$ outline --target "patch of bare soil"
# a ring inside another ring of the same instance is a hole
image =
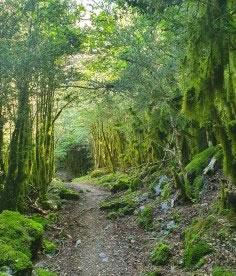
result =
[[[43,257],[36,266],[48,268],[53,271],[58,272],[61,276],[65,275],[74,276],[78,275],[85,276],[94,276],[98,275],[103,276],[134,275],[141,275],[146,263],[148,264],[148,260],[149,250],[147,241],[149,240],[148,234],[138,228],[136,222],[132,219],[126,218],[114,221],[108,220],[105,213],[99,209],[99,202],[108,196],[109,193],[96,186],[81,184],[72,184],[77,190],[81,189],[85,191],[82,195],[81,200],[73,202],[67,202],[60,212],[58,221],[56,226],[48,232],[48,238],[56,240],[60,243],[58,255],[53,256]]]

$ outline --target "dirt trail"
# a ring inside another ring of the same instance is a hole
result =
[[[81,184],[72,184],[77,189],[84,189],[84,193],[79,201],[66,203],[60,213],[59,220],[57,224],[59,226],[55,230],[48,233],[60,242],[59,252],[56,256],[44,258],[38,265],[48,268],[59,273],[59,275],[65,275],[74,276],[78,275],[85,276],[93,276],[130,275],[135,276],[141,275],[145,265],[148,261],[148,249],[146,248],[147,238],[142,230],[138,228],[132,218],[124,218],[119,220],[113,221],[108,220],[103,212],[99,208],[99,202],[110,194],[96,186]]]

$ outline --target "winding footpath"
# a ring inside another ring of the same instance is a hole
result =
[[[76,189],[84,191],[79,201],[71,202],[66,203],[60,213],[58,221],[53,231],[48,232],[49,238],[56,240],[60,243],[58,255],[50,257],[43,257],[37,265],[41,267],[46,267],[54,271],[58,272],[60,276],[68,275],[73,276],[79,275],[84,276],[107,276],[130,275],[135,276],[141,275],[144,268],[148,262],[148,257],[147,238],[142,230],[138,228],[133,218],[129,217],[124,218],[113,221],[107,219],[105,213],[99,209],[99,202],[110,194],[99,187],[85,184],[69,184]]]

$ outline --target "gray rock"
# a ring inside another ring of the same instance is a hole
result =
[[[213,157],[208,165],[204,170],[203,173],[204,175],[212,173],[214,173],[216,167],[217,161],[218,160],[214,157]]]
[[[170,205],[169,207],[168,202],[164,202],[162,203],[161,204],[161,209],[164,211],[166,211],[170,209]]]
[[[176,224],[174,220],[170,220],[172,221],[167,222],[166,228],[168,229],[166,230],[171,230],[175,228],[176,228]]]
[[[13,271],[10,267],[6,266],[4,266],[0,268],[0,272],[2,272],[9,276],[12,276],[13,275]]]
[[[139,198],[139,202],[141,203],[144,203],[148,201],[149,197],[149,194],[147,193],[142,194]]]
[[[82,242],[79,238],[76,242],[75,248],[76,247],[78,247]]]
[[[160,177],[158,182],[156,186],[155,185],[154,189],[156,196],[159,196],[160,195],[163,188],[166,183],[169,182],[169,178],[165,175],[164,175]]]
[[[99,257],[100,257],[102,262],[108,262],[108,256],[104,253],[102,251],[99,255]]]

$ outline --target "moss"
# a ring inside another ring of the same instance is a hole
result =
[[[136,191],[140,186],[141,188],[142,183],[139,179],[139,178],[133,175],[129,175],[124,173],[118,172],[117,173],[113,173],[109,174],[103,176],[98,179],[98,184],[104,186],[102,187],[108,188],[111,192],[115,193],[128,190],[129,189],[133,190],[131,191]]]
[[[161,192],[161,196],[162,200],[166,200],[169,199],[172,193],[172,188],[170,183],[167,183],[163,188],[163,190]]]
[[[212,252],[211,248],[205,240],[203,239],[207,232],[210,228],[214,222],[214,218],[212,217],[205,218],[207,219],[200,218],[185,230],[184,252],[183,259],[183,263],[185,267],[189,268],[198,265],[202,264],[202,258],[206,255]]]
[[[0,276],[9,276],[9,274],[4,272],[0,272]]]
[[[203,186],[203,170],[206,168],[210,161],[213,156],[219,158],[220,158],[222,151],[220,146],[215,146],[217,147],[211,147],[194,156],[193,160],[185,167],[185,170],[186,174],[184,178],[185,180],[185,188],[188,199],[189,198],[193,201],[198,200],[201,191]]]
[[[44,269],[39,268],[34,271],[35,276],[57,276],[58,274],[54,272],[51,272],[45,269]]]
[[[213,147],[208,148],[205,150],[194,156],[193,160],[185,167],[185,170],[188,175],[195,176],[201,174],[204,169],[208,164],[211,158],[221,150],[220,146],[214,146],[216,147],[211,146]]]
[[[33,214],[30,218],[36,222],[41,224],[42,225],[45,230],[50,223],[50,221],[46,218],[37,214]]]
[[[180,211],[178,210],[173,210],[172,214],[172,218],[175,222],[176,223],[180,223],[182,219],[182,215]]]
[[[32,265],[31,260],[35,257],[40,246],[43,233],[43,226],[39,223],[35,221],[24,216],[17,212],[5,211],[0,214],[0,266],[8,266],[15,272],[19,275],[30,275]]]
[[[204,256],[212,252],[211,248],[210,247],[205,241],[201,240],[195,240],[197,241],[192,241],[186,248],[185,246],[184,257],[184,266],[189,268],[199,264],[199,263]]]
[[[144,228],[146,230],[151,230],[153,226],[153,217],[154,209],[152,205],[147,205],[149,206],[145,206],[144,209],[140,210],[138,214],[138,224]]]
[[[107,218],[112,219],[119,218],[117,217],[122,217],[126,215],[130,215],[133,214],[135,208],[132,206],[126,206],[122,208],[121,208],[116,211],[110,211],[107,216]]]
[[[235,158],[236,156],[236,120],[232,120],[234,121],[229,122],[228,127],[228,132],[232,142],[232,152]]]
[[[80,193],[75,191],[71,189],[65,188],[64,186],[64,188],[60,190],[59,195],[61,199],[72,200],[79,200],[80,198]]]
[[[137,206],[138,203],[137,198],[137,192],[131,192],[127,191],[124,195],[117,197],[105,200],[100,203],[100,208],[103,210],[107,210],[109,211],[108,216],[108,218],[114,218],[132,214]]]
[[[125,179],[118,179],[114,184],[113,182],[110,186],[110,191],[113,193],[115,193],[127,190],[129,189],[130,185],[129,179],[123,178]]]
[[[0,240],[11,246],[16,250],[18,250],[31,258],[34,253],[34,245],[40,241],[42,237],[43,231],[43,226],[39,223],[31,219],[27,218],[19,213],[17,212],[5,211],[0,214]],[[30,250],[33,249],[33,252]]]
[[[46,255],[47,254],[51,255],[56,253],[57,251],[57,245],[53,242],[47,239],[44,239],[43,242],[43,246],[42,244],[43,250],[43,251]]]
[[[158,265],[163,265],[167,264],[168,261],[171,255],[171,250],[170,246],[166,243],[158,243],[154,248],[150,255],[151,260],[153,264]]]
[[[204,176],[201,175],[197,176],[194,180],[192,189],[191,194],[192,198],[194,199],[198,199],[201,192],[204,184],[203,177]]]
[[[104,168],[105,169],[97,169],[91,172],[90,175],[91,178],[98,178],[105,175],[109,174],[109,171],[108,170]]]
[[[147,276],[162,276],[161,272],[157,271],[152,271],[154,272],[148,272],[144,275]]]
[[[233,271],[224,267],[222,267],[216,266],[218,267],[214,267],[212,272],[212,276],[236,276],[236,271]]]
[[[14,249],[13,247],[2,242],[0,244],[0,267],[4,266],[8,266],[9,267],[14,271],[19,273],[20,272],[24,273],[25,272],[30,271],[32,267],[32,263],[30,257],[23,253],[19,251]]]

